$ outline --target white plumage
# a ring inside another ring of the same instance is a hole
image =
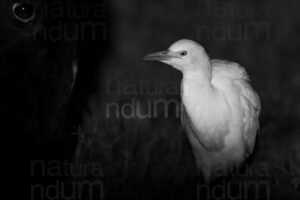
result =
[[[236,63],[213,59],[211,61],[202,46],[190,40],[180,40],[176,42],[166,51],[150,54],[144,58],[147,60],[158,60],[170,65],[184,73],[181,85],[181,95],[182,99],[181,110],[181,115],[182,123],[185,128],[194,153],[198,169],[202,174],[207,183],[217,177],[225,175],[243,162],[253,151],[255,143],[256,134],[259,128],[260,101],[258,96],[249,83],[249,78],[244,68]]]

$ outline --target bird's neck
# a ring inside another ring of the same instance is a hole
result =
[[[182,71],[183,75],[183,79],[190,80],[192,80],[200,86],[207,86],[211,85],[212,73],[212,67],[210,59],[208,55],[204,52],[204,55],[199,57],[195,57],[195,59],[191,60],[190,65],[191,66],[184,67]]]
[[[206,96],[210,96],[213,94],[214,90],[213,86],[211,83],[210,79],[202,73],[185,73],[182,80],[181,87],[181,94],[184,99],[189,99],[189,100],[198,102],[199,98],[203,100]],[[189,104],[192,102],[184,102]]]
[[[183,72],[183,81],[189,81],[193,82],[199,86],[200,87],[211,87],[212,72],[211,67],[210,65],[206,66],[200,67],[199,68],[186,71]]]
[[[202,66],[198,66],[198,67],[193,69],[189,67],[189,70],[183,71],[183,77],[181,85],[181,94],[184,99],[194,99],[190,101],[199,101],[198,97],[203,100],[204,100],[206,96],[210,97],[214,92],[214,88],[212,84],[211,85],[212,75],[212,70],[210,62]],[[191,102],[184,102],[187,103],[193,103]]]

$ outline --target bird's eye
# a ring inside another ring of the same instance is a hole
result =
[[[186,56],[187,55],[187,51],[181,51],[180,54],[180,56]]]
[[[34,4],[33,3],[25,2],[17,2],[12,5],[12,12],[15,18],[19,21],[23,23],[29,23],[33,21],[35,19],[36,15],[36,8]]]

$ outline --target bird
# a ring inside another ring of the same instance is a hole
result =
[[[205,183],[210,183],[220,177],[225,177],[240,167],[253,152],[257,134],[259,130],[259,117],[261,110],[261,106],[260,99],[257,93],[250,84],[250,79],[245,69],[237,63],[218,59],[210,59],[204,48],[195,41],[187,39],[182,39],[174,43],[166,50],[146,55],[143,59],[147,61],[158,61],[169,65],[178,70],[182,73],[181,90],[181,122],[192,148],[197,168],[197,172],[202,175]]]

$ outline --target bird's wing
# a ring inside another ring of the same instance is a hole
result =
[[[259,122],[258,120],[261,108],[260,101],[258,94],[254,90],[249,83],[250,79],[245,69],[238,64],[233,62],[224,61],[214,59],[216,60],[212,60],[213,71],[213,75],[218,77],[223,76],[232,79],[235,85],[238,89],[240,93],[240,98],[241,104],[244,109],[244,119],[243,117],[244,127],[243,137],[247,147],[247,151],[248,155],[252,153],[254,148],[255,142],[256,134],[259,128]]]
[[[185,129],[191,142],[193,147],[198,148],[199,146],[200,145],[205,148],[206,151],[211,152],[217,152],[221,151],[224,147],[224,138],[220,137],[214,138],[205,138],[201,137],[202,134],[195,127],[187,112],[185,107],[183,103],[181,103],[181,123]]]

